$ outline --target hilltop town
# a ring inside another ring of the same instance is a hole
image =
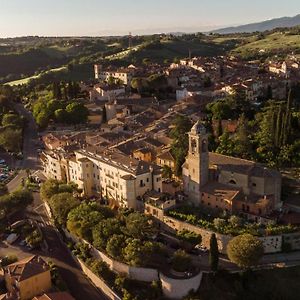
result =
[[[0,299],[200,299],[220,299],[221,280],[242,285],[235,273],[251,269],[254,275],[270,278],[277,272],[299,271],[300,259],[300,172],[300,56],[292,50],[289,54],[266,56],[262,48],[257,57],[242,57],[231,52],[206,56],[195,56],[187,49],[186,57],[160,62],[145,58],[126,65],[116,63],[114,58],[133,55],[139,52],[129,35],[129,47],[95,62],[91,70],[93,79],[63,80],[43,74],[25,83],[6,84],[0,87],[1,128],[0,134],[1,158],[0,234],[2,238],[0,252],[3,284]],[[224,299],[233,299],[249,291],[234,287],[231,298],[228,291],[223,291]],[[215,283],[214,298],[208,292]],[[254,280],[243,275],[250,286]],[[74,66],[68,65],[65,70],[72,72]]]

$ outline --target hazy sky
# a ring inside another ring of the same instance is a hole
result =
[[[0,0],[0,37],[32,35],[62,36],[67,35],[94,35],[127,34],[130,30],[134,34],[177,31],[203,31],[222,26],[242,24],[284,16],[293,16],[300,13],[300,0],[177,0],[50,0]]]

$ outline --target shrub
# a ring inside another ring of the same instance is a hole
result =
[[[189,270],[191,266],[191,257],[183,250],[177,250],[174,254],[172,260],[172,266],[174,270],[180,272],[184,272]]]

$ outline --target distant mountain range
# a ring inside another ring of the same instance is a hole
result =
[[[250,33],[258,31],[258,32],[262,32],[267,30],[271,30],[277,28],[292,27],[300,25],[300,14],[297,15],[293,17],[285,17],[273,19],[261,22],[243,25],[234,27],[230,27],[214,30],[211,32],[216,33],[222,34],[239,33]]]

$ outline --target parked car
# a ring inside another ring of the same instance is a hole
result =
[[[14,233],[11,234],[7,237],[6,242],[9,244],[13,244],[19,237],[20,236]]]
[[[196,244],[195,249],[199,249],[198,250],[205,253],[205,252],[209,252],[208,251],[207,247],[201,245],[197,245]]]

